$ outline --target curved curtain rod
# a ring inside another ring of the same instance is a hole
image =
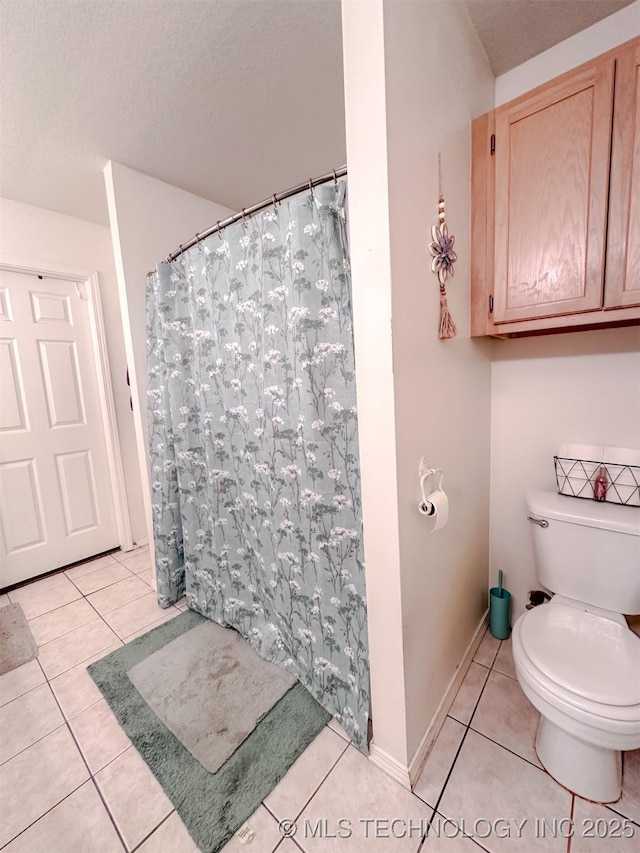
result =
[[[176,259],[183,253],[204,239],[222,230],[241,219],[245,219],[270,206],[306,190],[310,190],[315,187],[332,180],[336,181],[347,174],[347,165],[314,179],[310,179],[306,182],[297,185],[281,193],[275,194],[272,197],[243,210],[223,220],[201,233],[197,233],[193,238],[184,244],[180,244],[177,250],[168,255],[166,262],[170,263]]]

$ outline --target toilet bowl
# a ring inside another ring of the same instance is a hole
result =
[[[598,802],[615,802],[621,795],[621,751],[640,747],[640,641],[625,624],[578,607],[556,595],[551,603],[527,612],[516,623],[513,630],[513,655],[518,679],[525,694],[541,714],[535,749],[543,766],[560,784],[583,797]]]
[[[586,799],[604,803],[616,802],[622,791],[622,751],[640,748],[640,639],[629,629],[623,614],[640,614],[640,513],[634,508],[584,500],[537,490],[527,493],[526,500],[538,580],[555,595],[550,602],[528,611],[518,619],[513,628],[513,654],[517,677],[526,696],[541,714],[535,749],[544,768],[563,786]]]

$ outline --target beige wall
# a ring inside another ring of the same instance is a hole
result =
[[[490,582],[495,583],[499,568],[505,571],[505,584],[513,596],[513,620],[524,611],[530,589],[539,587],[535,574],[529,526],[526,520],[524,494],[529,487],[556,489],[553,458],[562,442],[640,447],[640,331],[636,328],[617,329],[563,334],[494,342],[491,397],[491,507]],[[640,2],[635,3],[496,79],[496,101],[497,105],[640,34]]]
[[[522,613],[528,600],[528,590],[541,587],[536,578],[531,542],[530,524],[526,520],[524,493],[529,488],[556,489],[553,457],[563,442],[632,447],[640,447],[640,330],[631,328],[582,332],[495,342],[492,376],[491,473],[491,581],[496,582],[498,569],[504,569],[506,586],[513,595],[513,620]]]
[[[495,84],[495,105],[499,106],[541,84],[590,60],[628,40],[640,35],[640,0],[635,2],[586,29],[563,41],[519,66],[497,77]]]
[[[408,765],[429,725],[486,608],[488,557],[490,379],[490,343],[469,340],[470,120],[492,107],[493,77],[461,3],[344,2],[343,27],[354,307],[367,586],[371,651],[374,742],[400,764]],[[427,252],[431,225],[437,221],[439,149],[442,153],[448,222],[455,237],[459,260],[449,289],[451,310],[459,328],[458,338],[445,342],[438,340],[439,292]],[[443,468],[450,501],[450,522],[443,530],[431,535],[417,510],[418,462],[424,454],[433,465]],[[391,324],[393,339],[390,350],[388,332]]]
[[[393,345],[404,660],[407,718],[407,752],[413,756],[486,609],[489,503],[490,343],[469,339],[470,121],[492,107],[494,78],[461,3],[386,3],[384,16],[393,316]],[[427,251],[431,226],[437,222],[438,184],[438,151],[442,160],[442,181],[448,225],[455,238],[458,261],[447,287],[450,311],[459,329],[456,339],[439,341],[439,291]],[[443,468],[450,505],[449,525],[434,534],[428,533],[424,518],[417,513],[417,466],[423,454],[431,465]]]
[[[105,168],[105,181],[118,287],[124,326],[124,344],[128,358],[134,403],[134,418],[147,530],[151,536],[151,515],[147,465],[146,412],[146,275],[162,260],[181,243],[185,243],[197,232],[203,231],[232,212],[226,208],[111,161]]]
[[[375,745],[405,767],[408,763],[407,746],[402,611],[400,596],[400,565],[394,400],[393,357],[391,334],[391,264],[389,238],[389,200],[388,196],[383,3],[351,0],[342,4],[347,156],[349,167],[349,228],[352,281],[362,499],[371,675],[371,690]]]
[[[123,461],[132,535],[135,541],[142,541],[147,535],[142,500],[142,494],[133,418],[129,403],[130,390],[126,383],[126,360],[117,285],[109,229],[100,225],[10,200],[0,199],[0,217],[1,251],[5,259],[46,267],[48,263],[56,264],[98,272],[112,379],[118,429]]]

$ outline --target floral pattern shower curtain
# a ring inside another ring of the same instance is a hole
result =
[[[351,303],[344,211],[345,184],[341,181],[295,197],[206,239],[171,263],[161,264],[148,281],[149,434],[155,545],[159,602],[166,607],[186,594],[189,607],[242,633],[259,654],[295,673],[312,694],[340,721],[360,748],[366,751],[369,708],[369,677]]]

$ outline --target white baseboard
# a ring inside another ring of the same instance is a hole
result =
[[[448,686],[437,710],[407,768],[405,768],[405,772],[409,779],[409,787],[413,787],[417,781],[423,769],[429,754],[445,720],[449,709],[468,670],[488,624],[489,614],[488,609],[483,616],[466,650],[462,660]]]
[[[369,758],[372,763],[377,766],[407,789],[411,790],[411,781],[408,768],[407,767],[371,742]]]
[[[407,789],[411,790],[418,779],[426,762],[430,751],[445,720],[449,709],[466,674],[484,634],[488,622],[489,614],[488,609],[483,616],[466,650],[462,660],[449,684],[434,716],[408,766],[406,766],[380,748],[372,741],[370,745],[370,761],[377,766]]]

